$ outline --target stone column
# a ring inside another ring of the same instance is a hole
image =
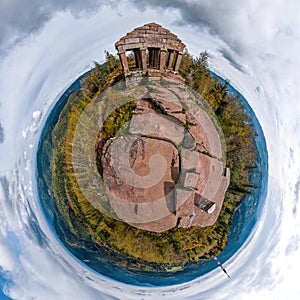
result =
[[[145,70],[147,69],[147,54],[146,52],[147,48],[140,48],[141,55],[142,65],[142,69]]]
[[[129,72],[128,61],[127,62],[126,52],[123,52],[119,53],[119,55],[123,69],[124,74],[125,73]]]
[[[179,52],[177,56],[176,62],[175,65],[174,70],[176,73],[179,69],[181,62],[183,53],[181,51],[181,53]]]
[[[158,48],[153,48],[152,51],[152,67],[156,69],[159,69],[160,59],[160,49]]]
[[[165,48],[161,48],[160,51],[160,71],[161,71],[165,70],[166,66],[166,59],[167,49]]]
[[[172,65],[174,58],[175,52],[172,50],[170,53],[169,57],[168,68],[168,69],[172,69]]]
[[[135,62],[136,64],[136,68],[140,69],[141,67],[142,69],[142,65],[141,56],[140,49],[135,49],[133,50],[134,52]]]

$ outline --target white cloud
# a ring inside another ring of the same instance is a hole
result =
[[[88,0],[83,2],[79,0],[61,0],[63,1],[55,0],[51,1],[43,0],[32,0],[28,1],[16,0],[12,0],[8,1],[2,1],[0,4],[0,52],[5,51],[16,43],[21,41],[22,39],[35,33],[41,30],[46,22],[50,20],[57,13],[61,11],[70,11],[73,15],[78,17],[85,14],[91,14],[101,6],[106,5],[110,1],[100,0]]]
[[[0,240],[0,267],[1,265],[3,269],[10,272],[14,270],[15,268],[15,261],[10,249],[6,243],[5,239],[4,238],[1,242]]]

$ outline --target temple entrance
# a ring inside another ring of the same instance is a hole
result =
[[[135,67],[138,69],[142,69],[142,58],[141,54],[140,49],[133,49],[135,61]]]
[[[126,57],[129,69],[142,69],[142,59],[140,49],[134,49],[126,51]]]
[[[168,51],[167,64],[166,64],[168,69],[173,70],[174,70],[175,64],[177,58],[177,54],[176,52],[171,50],[172,51]]]
[[[159,69],[160,67],[160,49],[158,48],[148,48],[147,52],[147,65],[151,68],[155,69]]]

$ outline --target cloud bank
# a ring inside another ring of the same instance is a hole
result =
[[[26,37],[42,30],[44,24],[48,21],[57,13],[62,11],[69,12],[76,17],[82,17],[91,14],[102,6],[109,4],[109,1],[101,0],[88,0],[84,1],[76,0],[55,0],[51,1],[43,0],[42,1],[38,0],[12,0],[8,1],[2,1],[0,4],[0,48],[4,51],[11,47]]]

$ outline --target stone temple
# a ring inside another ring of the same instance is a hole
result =
[[[179,69],[185,45],[179,38],[168,30],[159,25],[154,23],[151,23],[135,29],[119,40],[115,45],[119,55],[125,75],[131,74],[130,71],[136,71],[138,70],[152,72],[159,71],[163,72],[167,70],[177,72]],[[134,64],[130,67],[126,53],[131,52],[134,56]]]
[[[103,177],[110,206],[117,218],[138,228],[155,232],[163,232],[176,226],[181,227],[197,226],[204,227],[213,225],[218,218],[229,183],[230,174],[229,169],[224,166],[225,156],[224,146],[220,132],[209,113],[196,103],[202,98],[189,90],[178,73],[185,45],[178,37],[158,24],[151,23],[135,29],[119,40],[115,45],[119,55],[128,88],[123,93],[124,97],[129,95],[136,100],[136,107],[124,131],[126,135],[119,135],[104,142],[100,140],[101,165],[103,170]],[[150,83],[139,86],[136,78],[147,79]]]

